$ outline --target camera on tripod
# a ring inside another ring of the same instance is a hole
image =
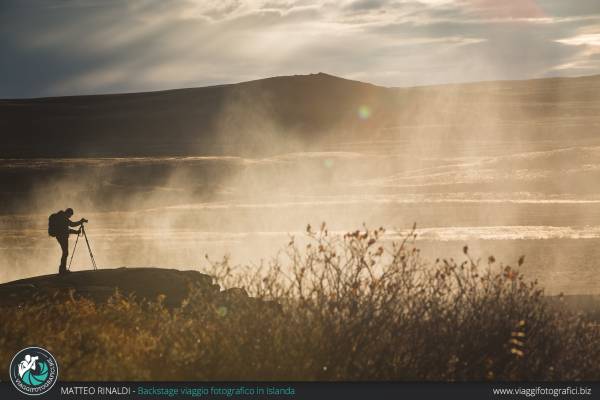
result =
[[[69,264],[68,269],[69,271],[73,260],[79,239],[79,237],[83,235],[87,246],[92,264],[94,270],[97,270],[97,267],[91,247],[86,233],[84,223],[88,223],[88,219],[83,218],[79,221],[81,222],[80,228],[78,232],[76,241],[73,250]]]

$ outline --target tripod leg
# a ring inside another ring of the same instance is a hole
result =
[[[91,249],[87,235],[85,231],[85,229],[83,229],[83,224],[82,226],[82,231],[87,245],[94,270],[97,270],[97,266]]]
[[[68,268],[66,268],[70,271],[71,264],[73,260],[74,255],[77,247],[77,245],[79,238],[80,234],[78,234],[77,237],[73,250],[72,255],[71,253],[71,258],[69,262]]]

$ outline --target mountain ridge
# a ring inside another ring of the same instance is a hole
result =
[[[600,76],[517,81],[492,82],[406,88],[388,88],[322,73],[307,75],[282,76],[232,84],[151,92],[7,100],[0,100],[0,139],[3,144],[2,158],[31,158],[229,155],[258,157],[294,151],[315,151],[336,143],[365,139],[423,139],[431,141],[459,140],[486,137],[545,139],[556,137],[590,135],[589,126],[595,124],[600,110]],[[550,129],[543,127],[550,120]]]
[[[144,95],[165,93],[165,94],[182,91],[192,91],[200,89],[229,87],[239,85],[253,84],[287,79],[310,78],[320,78],[329,79],[388,89],[397,89],[405,87],[390,87],[378,85],[368,82],[345,78],[335,75],[322,72],[317,73],[286,75],[281,75],[231,83],[226,83],[202,86],[196,86],[166,89],[162,89],[143,91],[121,92],[90,94],[72,94],[61,96],[43,96],[23,98],[0,98],[0,103],[5,102],[34,101],[38,100],[42,101],[54,99],[84,98],[116,96]],[[439,86],[437,85],[426,85],[429,86]],[[423,86],[414,86],[418,88]]]
[[[212,88],[219,88],[281,79],[319,76],[381,88],[388,89],[405,89],[440,88],[461,86],[503,84],[530,82],[548,81],[561,81],[578,80],[592,78],[600,78],[600,74],[596,74],[576,76],[565,76],[519,79],[493,80],[459,82],[400,86],[385,86],[365,81],[351,79],[323,72],[316,73],[285,75],[280,75],[268,77],[253,79],[246,81],[199,86],[181,87],[177,88],[140,91],[132,91],[91,94],[73,94],[58,96],[45,96],[14,98],[0,98],[0,104],[4,102],[13,102],[58,99],[96,97],[138,95],[168,93],[183,91],[191,91],[199,89]]]

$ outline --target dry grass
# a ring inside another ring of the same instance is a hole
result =
[[[600,380],[600,330],[583,317],[549,306],[536,282],[527,282],[516,268],[497,264],[492,257],[485,263],[474,262],[465,246],[465,261],[439,260],[432,264],[422,260],[409,235],[397,242],[382,241],[383,229],[358,231],[333,238],[324,225],[316,233],[308,226],[306,242],[299,246],[293,238],[280,256],[259,266],[233,268],[226,259],[208,264],[208,270],[223,287],[243,287],[252,297],[279,303],[258,303],[239,295],[218,302],[196,289],[179,309],[167,309],[160,300],[143,302],[116,294],[108,303],[98,304],[79,298],[39,299],[20,308],[2,308],[0,328],[0,363],[7,365],[14,352],[32,343],[49,349],[59,360],[63,380],[519,380]]]

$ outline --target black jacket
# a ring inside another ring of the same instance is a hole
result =
[[[70,227],[75,227],[81,225],[81,221],[75,222],[71,221],[64,211],[58,211],[58,216],[56,220],[56,228],[57,236],[68,236],[70,232]]]

